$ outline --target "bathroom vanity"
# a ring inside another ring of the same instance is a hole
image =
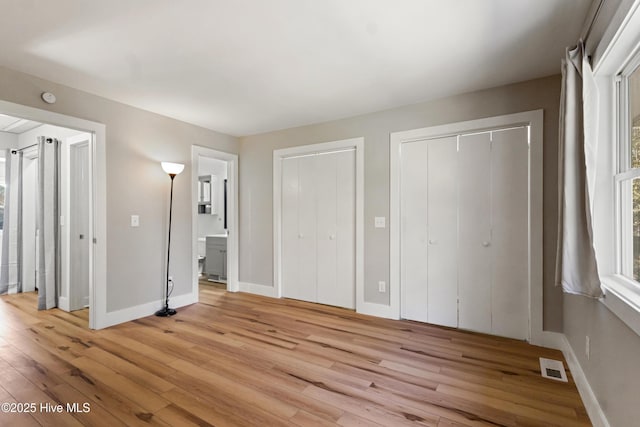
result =
[[[227,236],[223,234],[215,235],[206,236],[206,250],[204,272],[208,279],[216,281],[226,282],[227,270],[226,272],[227,256]]]

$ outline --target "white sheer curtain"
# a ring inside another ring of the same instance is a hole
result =
[[[5,160],[5,186],[4,219],[2,238],[2,252],[0,264],[0,295],[11,294],[22,292],[22,194],[22,174],[23,156],[21,151],[7,150]]]
[[[38,310],[50,309],[57,306],[58,286],[60,275],[59,261],[60,245],[58,221],[59,215],[59,153],[60,141],[54,138],[38,137],[38,152],[39,162],[38,185],[38,206],[37,223],[39,232],[38,253]]]
[[[580,42],[577,47],[566,52],[566,56],[562,63],[562,81],[559,128],[559,210],[558,239],[556,265],[556,285],[562,286],[564,292],[598,298],[602,296],[592,232],[593,191],[595,178],[595,154],[597,150],[597,112],[598,94],[589,62],[585,55],[583,43]]]

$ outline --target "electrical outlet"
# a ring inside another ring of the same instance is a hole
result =
[[[587,335],[585,338],[585,355],[588,361],[590,358],[590,337]]]
[[[379,292],[383,293],[386,292],[386,285],[385,281],[379,281],[378,284],[378,288]]]
[[[139,227],[139,215],[131,215],[130,223],[131,227]]]
[[[385,228],[386,226],[386,217],[375,217],[374,220],[374,227],[377,228]]]

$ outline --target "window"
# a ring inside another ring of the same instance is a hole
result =
[[[620,248],[619,252],[618,271],[626,277],[640,283],[640,55],[633,61],[620,74],[618,80],[618,134],[619,146],[618,165],[616,177],[618,197],[619,237]]]
[[[605,295],[600,301],[640,337],[640,44],[638,40],[640,24],[640,8],[631,8],[628,15],[616,30],[614,39],[604,39],[606,44],[598,47],[604,53],[594,64],[594,72],[599,94],[599,105],[588,105],[597,108],[598,140],[597,154],[592,157],[596,164],[596,173],[593,218],[593,234],[599,271]]]

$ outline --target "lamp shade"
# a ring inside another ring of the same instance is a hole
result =
[[[184,168],[184,164],[168,162],[161,162],[161,165],[163,169],[167,174],[172,175],[177,175],[181,173],[182,172]]]

